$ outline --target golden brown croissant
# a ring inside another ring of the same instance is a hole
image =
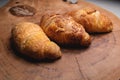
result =
[[[75,45],[79,46],[77,45],[87,46],[91,43],[91,39],[88,33],[86,33],[82,25],[79,24],[72,19],[72,17],[66,15],[62,16],[64,15],[54,14],[56,15],[44,15],[41,20],[40,26],[41,26],[43,30],[47,35],[50,39],[61,45],[72,45],[77,46]]]
[[[12,30],[12,37],[16,45],[17,45],[18,49],[21,53],[33,58],[36,59],[40,60],[43,59],[47,58],[48,59],[56,59],[61,57],[61,52],[59,47],[55,43],[50,41],[41,28],[37,25],[33,23],[29,22],[22,22],[18,24],[17,23],[16,28],[15,26]]]
[[[108,32],[112,31],[113,27],[111,20],[106,16],[99,11],[92,8],[84,8],[79,10],[73,11],[72,11],[69,13],[68,14],[73,17],[75,21],[83,25],[83,26],[87,32],[91,33],[95,33],[95,32],[99,33],[104,32]]]

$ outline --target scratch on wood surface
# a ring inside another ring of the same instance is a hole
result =
[[[100,62],[106,59],[109,55],[108,54],[104,56],[96,61],[92,63],[91,64],[91,65],[95,65]]]
[[[24,71],[25,74],[29,74],[30,75],[35,74],[40,77],[43,78],[52,80],[55,79],[60,78],[62,74],[63,73],[56,68],[53,68],[45,66],[39,66],[39,68],[33,69],[35,68],[31,68]]]
[[[112,33],[114,41],[114,45],[116,44],[116,40],[117,41],[115,36],[114,33]]]
[[[91,80],[88,78],[86,79],[86,77],[83,73],[80,67],[77,57],[75,57],[76,62],[78,66],[79,71],[81,75],[83,78],[83,80]]]

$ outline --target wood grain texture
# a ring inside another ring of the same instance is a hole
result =
[[[120,20],[113,14],[97,6],[83,1],[79,1],[78,4],[70,4],[61,0],[10,0],[10,2],[5,6],[1,8],[0,9],[0,80],[119,80],[120,78],[120,36]],[[14,26],[17,23],[23,21],[30,21],[35,23],[39,23],[42,15],[46,13],[57,13],[62,14],[69,11],[82,8],[87,6],[88,7],[93,7],[99,10],[109,17],[112,21],[114,26],[113,32],[104,34],[91,34],[93,40],[91,45],[90,47],[85,49],[83,48],[62,48],[63,56],[62,58],[54,62],[35,62],[19,54],[13,49],[13,45],[11,42],[10,38],[11,34],[11,30]],[[29,5],[33,7],[37,10],[37,12],[34,16],[24,17],[18,17],[14,16],[9,13],[9,9],[13,6],[19,5],[22,4]]]

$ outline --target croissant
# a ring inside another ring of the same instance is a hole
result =
[[[33,23],[29,22],[20,22],[22,23],[18,23],[12,30],[12,36],[13,40],[16,45],[18,49],[21,53],[30,57],[34,59],[40,60],[43,59],[55,59],[60,58],[62,54],[61,53],[59,46],[55,43],[49,40],[49,39],[45,34],[41,28],[37,25]]]
[[[68,15],[72,16],[75,21],[82,25],[83,25],[83,26],[87,32],[92,33],[98,33],[107,32],[111,32],[113,28],[113,25],[110,19],[99,11],[95,9],[91,8],[85,8],[78,10],[69,12]]]
[[[78,45],[83,46],[88,46],[91,42],[91,38],[87,32],[86,33],[82,25],[79,24],[72,19],[72,17],[65,15],[64,16],[62,15],[57,14],[53,15],[47,14],[43,16],[42,17],[40,24],[40,25],[43,30],[49,38],[57,43],[57,44],[62,45],[69,45],[80,46]]]

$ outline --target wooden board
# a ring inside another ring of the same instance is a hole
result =
[[[1,8],[0,9],[0,80],[120,80],[120,20],[114,15],[108,11],[105,10],[92,4],[88,3],[84,1],[79,1],[78,4],[70,4],[61,0],[10,0],[10,2],[5,6]],[[25,58],[15,53],[14,48],[13,50],[12,45],[14,44],[10,43],[11,30],[13,26],[17,23],[21,21],[30,21],[35,23],[39,23],[40,21],[41,16],[48,11],[50,12],[59,13],[61,14],[72,10],[79,9],[86,6],[89,7],[93,7],[99,10],[109,17],[112,21],[114,26],[113,32],[104,34],[101,34],[91,35],[93,38],[92,43],[89,48],[83,49],[85,48],[72,48],[66,49],[68,48],[62,48],[62,52],[63,54],[62,58],[54,62],[35,62],[31,60]],[[9,9],[13,6],[19,5],[21,4],[26,4],[36,8],[37,12],[34,16],[28,17],[18,17],[14,16],[9,13]]]

